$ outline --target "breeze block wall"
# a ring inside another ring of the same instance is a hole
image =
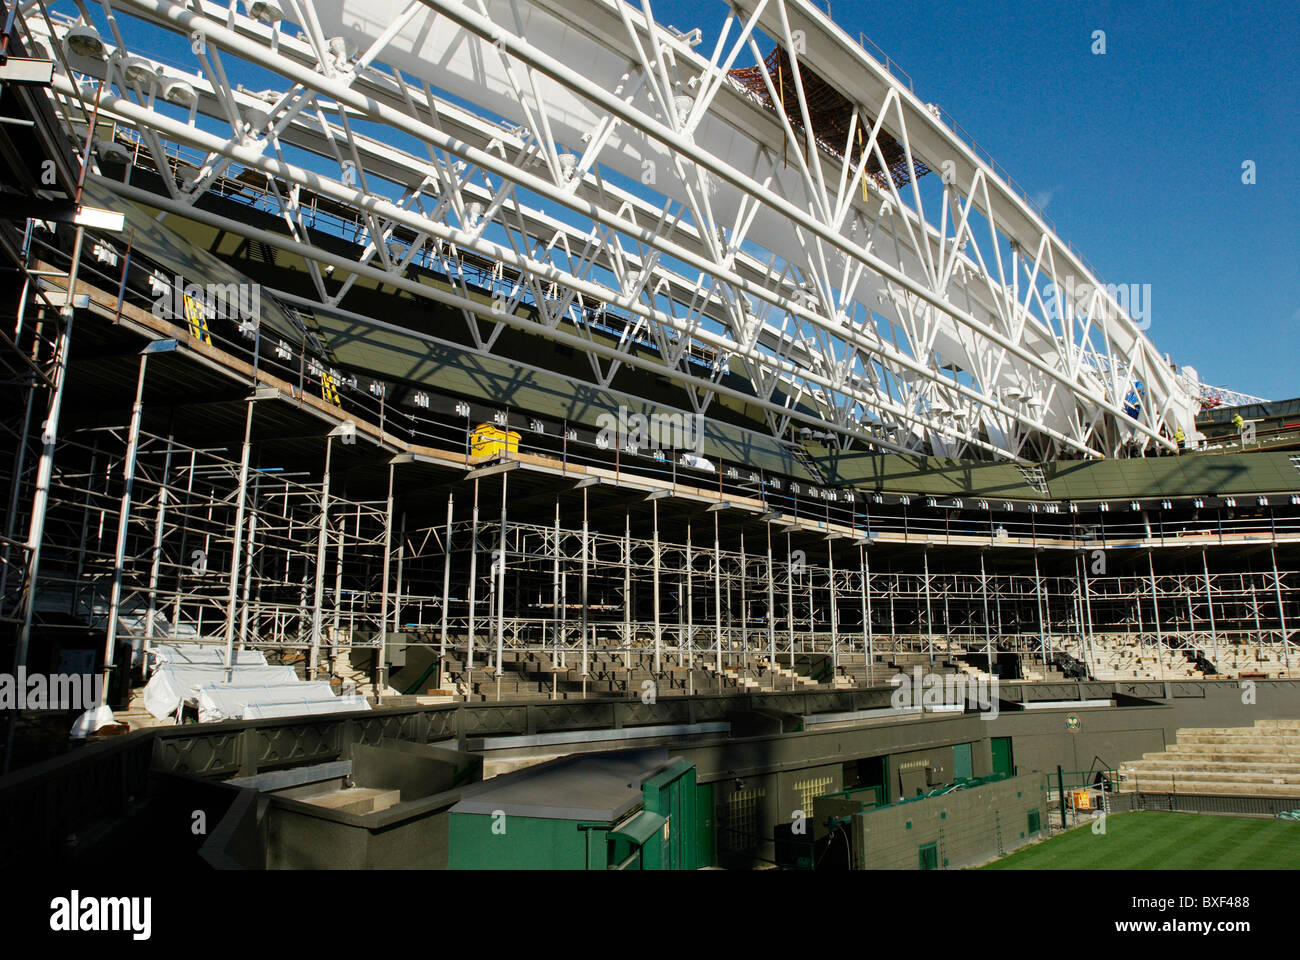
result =
[[[871,870],[920,870],[923,848],[934,843],[934,869],[953,869],[985,862],[1038,838],[1046,817],[1044,776],[1028,774],[943,795],[872,810],[853,816],[855,868]]]

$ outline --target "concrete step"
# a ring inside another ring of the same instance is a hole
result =
[[[381,811],[400,803],[400,790],[379,788],[354,787],[320,795],[302,798],[305,802],[346,813],[362,815]]]
[[[1245,796],[1300,798],[1300,783],[1278,784],[1227,782],[1179,777],[1175,778],[1143,777],[1136,782],[1129,781],[1124,784],[1125,790],[1132,791],[1140,787],[1143,792]]]
[[[1204,743],[1193,742],[1187,743],[1180,741],[1167,747],[1167,752],[1186,755],[1230,753],[1243,755],[1256,754],[1284,757],[1291,751],[1287,749],[1289,745],[1279,740],[1258,742],[1239,738],[1237,739],[1226,739],[1220,742]]]
[[[1256,721],[1256,727],[1266,729],[1276,729],[1294,731],[1300,732],[1300,719],[1269,719]]]
[[[1254,729],[1238,733],[1213,733],[1191,734],[1182,731],[1178,732],[1177,741],[1180,745],[1191,746],[1234,744],[1269,745],[1283,751],[1295,750],[1300,752],[1300,732],[1290,733],[1280,733]]]
[[[1140,773],[1174,769],[1188,773],[1205,772],[1218,772],[1252,774],[1263,773],[1300,778],[1300,762],[1265,763],[1236,761],[1227,761],[1218,763],[1204,762],[1190,762],[1183,760],[1174,761],[1157,754],[1155,758],[1142,760],[1124,764],[1122,769],[1135,771]]]
[[[1126,770],[1126,775],[1135,778],[1139,782],[1144,784],[1149,780],[1176,779],[1180,782],[1187,780],[1199,782],[1217,782],[1251,784],[1300,784],[1300,774],[1294,773],[1289,775],[1273,771],[1264,771],[1251,773],[1236,771],[1189,771],[1176,767],[1165,767],[1153,769]]]
[[[1171,750],[1163,752],[1143,754],[1142,760],[1159,760],[1179,762],[1197,762],[1213,764],[1224,763],[1291,763],[1297,759],[1294,755],[1283,753],[1243,752],[1234,748],[1230,748],[1219,752],[1183,753]]]

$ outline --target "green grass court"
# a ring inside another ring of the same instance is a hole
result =
[[[1094,834],[1088,825],[1024,849],[988,865],[981,869],[1083,870],[1300,869],[1300,822],[1203,815],[1140,811],[1108,816],[1105,835]]]

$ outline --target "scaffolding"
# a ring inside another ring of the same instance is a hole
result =
[[[1071,517],[1028,514],[1029,549],[1005,542],[1006,525],[907,501],[868,508],[866,496],[720,464],[711,507],[699,487],[683,502],[675,466],[659,465],[663,485],[646,494],[647,471],[614,449],[612,476],[568,475],[570,433],[563,432],[563,460],[539,460],[541,476],[512,461],[471,462],[453,425],[422,432],[447,453],[431,486],[395,487],[420,457],[355,443],[358,423],[385,419],[382,389],[375,409],[330,405],[326,436],[297,437],[293,464],[254,429],[288,404],[301,411],[308,384],[286,390],[265,385],[293,365],[274,366],[254,342],[245,381],[231,380],[223,402],[237,410],[243,439],[209,446],[185,441],[150,408],[148,390],[160,355],[190,355],[161,333],[125,358],[132,385],[118,384],[118,396],[134,397],[124,423],[58,425],[73,312],[25,287],[5,356],[11,394],[5,456],[10,482],[0,574],[0,617],[18,627],[20,640],[60,619],[102,632],[106,672],[125,643],[138,670],[152,642],[173,638],[270,649],[312,678],[351,667],[353,650],[363,650],[375,692],[387,689],[384,670],[420,648],[436,655],[438,687],[473,694],[527,654],[587,679],[597,663],[657,676],[684,670],[688,692],[698,674],[773,677],[779,669],[833,683],[879,683],[903,668],[1053,677],[1060,653],[1082,660],[1094,676],[1166,677],[1211,672],[1292,676],[1300,573],[1277,560],[1278,528],[1289,529],[1287,516],[1242,517],[1249,536],[1272,535],[1247,547],[1191,547],[1180,535],[1211,523],[1198,517],[1079,527]],[[334,472],[343,450],[387,477],[387,497],[347,495]],[[1108,551],[1116,570],[1093,569],[1108,536],[1141,536],[1143,550]],[[197,338],[214,358],[235,347],[216,321]],[[132,312],[123,267],[114,319]],[[734,510],[730,498],[749,498],[763,514]],[[79,250],[61,280],[72,289]],[[83,323],[107,323],[89,311]]]

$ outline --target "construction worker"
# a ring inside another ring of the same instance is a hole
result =
[[[1234,427],[1238,430],[1239,434],[1243,432],[1245,420],[1244,419],[1239,412],[1234,414],[1232,421]]]
[[[1177,444],[1178,454],[1181,455],[1185,452],[1186,439],[1185,434],[1182,428],[1178,427],[1175,433],[1175,440]]]

